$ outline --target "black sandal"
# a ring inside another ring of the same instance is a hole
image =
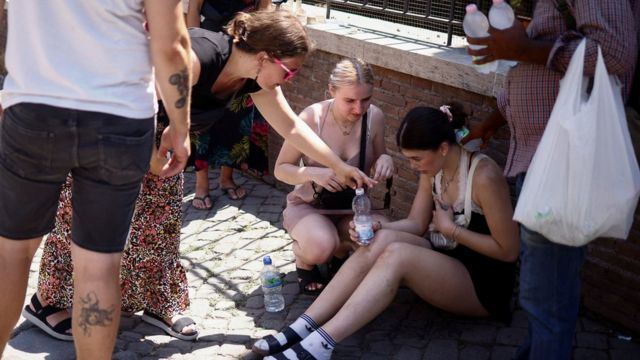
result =
[[[262,338],[266,342],[268,346],[268,350],[263,349],[257,346],[257,340],[252,347],[252,351],[263,356],[265,356],[284,351],[294,345],[300,342],[303,339],[293,330],[288,326],[281,331],[284,335],[287,341],[283,346],[273,335],[268,335]]]
[[[298,276],[298,283],[301,294],[302,293],[310,295],[316,295],[320,293],[324,288],[327,283],[321,274],[317,266],[313,266],[312,270],[308,270],[296,267],[296,271]],[[314,283],[322,285],[322,287],[314,290],[308,289],[307,286]]]
[[[318,360],[310,353],[299,343],[290,348],[295,354],[296,358],[299,360]],[[278,360],[289,360],[291,359],[284,354],[283,352],[272,355],[272,357]]]
[[[166,323],[164,319],[160,316],[145,310],[142,315],[141,320],[149,324],[159,328],[169,335],[178,339],[188,341],[195,341],[198,336],[198,331],[187,334],[182,333],[185,327],[196,324],[194,320],[186,316],[183,316],[172,324]]]
[[[72,328],[72,321],[70,317],[61,321],[54,326],[53,326],[47,322],[47,317],[56,313],[68,310],[49,305],[43,306],[38,299],[35,293],[30,300],[33,310],[27,304],[24,308],[21,315],[49,335],[56,339],[66,341],[73,341],[73,336],[67,332]]]

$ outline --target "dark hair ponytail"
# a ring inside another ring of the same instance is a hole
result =
[[[396,135],[397,146],[402,149],[421,150],[437,150],[443,141],[452,144],[456,144],[456,138],[455,131],[461,127],[465,126],[467,117],[461,104],[456,102],[452,102],[445,105],[451,114],[451,122],[449,119],[449,115],[442,110],[437,108],[423,106],[419,106],[412,109],[406,114],[400,126]]]

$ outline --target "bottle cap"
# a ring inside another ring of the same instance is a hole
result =
[[[358,188],[355,190],[355,194],[358,195],[363,195],[364,193],[364,188]]]
[[[466,12],[469,13],[473,13],[478,11],[476,4],[471,3],[473,4],[468,4],[465,8]]]
[[[263,260],[263,264],[266,265],[270,265],[272,264],[272,260],[269,255],[265,256],[264,256]]]

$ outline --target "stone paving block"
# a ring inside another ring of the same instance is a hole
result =
[[[244,355],[250,351],[250,349],[247,349],[244,345],[234,344],[222,344],[220,350],[220,354],[223,355],[232,356],[238,358]]]
[[[489,359],[491,353],[486,347],[473,345],[467,345],[460,348],[459,359],[462,360],[484,360]]]
[[[394,345],[399,346],[409,346],[415,348],[425,348],[429,341],[424,338],[420,331],[401,330],[397,336],[394,336],[393,341]]]
[[[491,356],[490,359],[493,360],[511,360],[517,349],[517,347],[501,346],[494,346],[491,352]]]
[[[607,336],[602,334],[587,332],[581,332],[576,334],[576,340],[577,346],[582,348],[601,349],[605,349],[608,347]]]
[[[528,319],[527,315],[525,311],[521,309],[519,309],[514,311],[512,318],[511,324],[510,327],[528,328]]]
[[[131,351],[122,351],[114,354],[113,355],[112,359],[115,360],[136,360],[140,357],[135,352]]]
[[[422,359],[422,352],[420,349],[410,346],[403,345],[400,348],[397,352],[395,352],[392,358],[396,360],[418,360]]]
[[[188,358],[193,359],[215,359],[220,352],[220,345],[208,343],[209,344],[203,343],[205,344],[199,344],[201,347],[192,350]]]
[[[370,352],[383,355],[390,355],[393,353],[394,349],[393,343],[386,339],[382,339],[373,341],[368,341],[367,347]]]
[[[609,346],[613,348],[614,349],[619,349],[632,350],[636,352],[640,355],[640,343],[637,342],[637,340],[626,340],[615,337],[611,337],[608,339],[609,345]]]
[[[438,339],[430,341],[424,353],[423,360],[440,360],[457,359],[459,354],[457,341],[451,340],[443,340]]]
[[[170,358],[175,355],[180,353],[180,351],[178,348],[170,347],[162,347],[164,348],[157,349],[155,355],[156,353],[157,358],[161,359],[166,358]]]
[[[517,328],[503,328],[498,330],[496,341],[497,344],[501,344],[518,346],[523,342],[527,335],[528,331],[527,329]]]
[[[259,241],[259,246],[261,250],[268,253],[282,248],[286,248],[292,243],[288,240],[280,238],[273,238],[264,238]]]
[[[609,357],[605,351],[591,349],[579,348],[575,348],[573,351],[573,360],[607,360]]]
[[[195,181],[193,172],[186,174],[184,207],[185,215],[181,239],[181,262],[185,268],[189,282],[190,309],[185,312],[199,324],[199,339],[195,342],[181,341],[168,336],[158,328],[140,322],[139,316],[123,319],[114,354],[115,358],[143,360],[259,359],[250,349],[253,342],[266,334],[274,334],[301,315],[317,297],[298,293],[294,261],[290,237],[282,228],[281,212],[286,193],[267,186],[254,179],[249,179],[236,172],[235,176],[251,194],[243,201],[232,201],[221,194],[217,184],[218,171],[210,171],[214,210],[198,211],[190,206]],[[518,308],[509,327],[490,319],[469,319],[448,314],[426,304],[407,288],[401,288],[390,307],[378,318],[339,344],[333,356],[333,360],[388,359],[508,359],[526,333],[527,321],[525,312]],[[575,355],[584,358],[602,358],[602,354],[609,355],[612,360],[640,359],[640,344],[616,338],[617,333],[595,320],[582,316],[575,340]],[[55,341],[22,318],[4,354],[8,360],[31,360],[40,359],[65,360],[74,358],[73,343]],[[283,289],[287,308],[279,313],[265,313],[258,275],[262,267],[261,258],[270,254],[277,268],[286,275]],[[35,260],[30,269],[27,302],[37,285],[38,264]],[[36,259],[41,258],[42,248],[36,252]]]
[[[609,350],[609,355],[610,353],[611,360],[638,360],[640,357],[640,352],[632,350],[633,349],[611,349],[613,350]]]
[[[202,318],[206,317],[210,307],[209,305],[209,301],[206,299],[195,299],[191,301],[190,311],[190,315],[191,314],[198,317],[202,317]]]
[[[361,359],[374,360],[388,360],[389,358],[389,356],[385,354],[381,354],[373,352],[366,352],[362,355]]]
[[[129,345],[127,349],[128,351],[132,351],[138,354],[142,355],[150,353],[153,349],[155,345],[153,342],[146,340],[141,340],[143,341],[134,342]]]
[[[124,331],[119,334],[119,338],[129,342],[138,341],[141,339],[142,335],[138,329],[137,327],[131,331]],[[155,327],[146,323],[141,323],[138,325],[147,330],[149,331],[154,330]]]

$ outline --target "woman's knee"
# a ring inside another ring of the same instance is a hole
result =
[[[301,257],[310,265],[322,264],[328,261],[336,250],[339,244],[337,237],[333,236],[319,236],[314,235],[300,239],[294,239],[297,243],[297,248],[296,255]]]
[[[411,245],[404,243],[393,242],[388,244],[387,245],[378,257],[377,262],[383,263],[388,265],[391,264],[402,264],[406,259],[406,252],[411,250],[408,249]]]

